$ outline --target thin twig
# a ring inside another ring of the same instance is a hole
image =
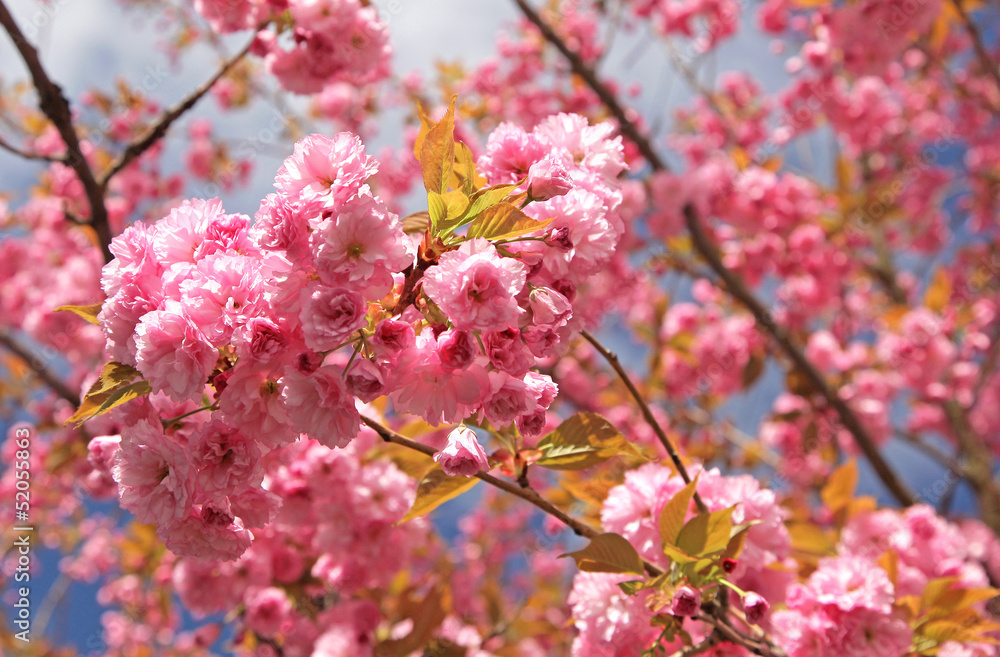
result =
[[[27,67],[39,98],[39,107],[57,129],[68,151],[63,161],[74,170],[84,189],[90,208],[90,224],[97,234],[105,261],[110,262],[113,257],[109,247],[112,238],[108,212],[104,202],[103,188],[97,181],[82,151],[69,104],[60,86],[51,79],[42,64],[37,50],[25,37],[4,2],[0,0],[0,23],[13,41]]]
[[[587,331],[583,329],[580,333],[604,358],[610,364],[624,384],[640,409],[645,420],[653,430],[674,464],[675,468],[686,483],[690,483],[692,480],[678,454],[665,432],[653,415],[651,409],[622,366],[616,354],[610,351]],[[693,497],[700,511],[705,512],[709,510],[696,490]]]
[[[481,471],[474,476],[497,488],[522,499],[532,504],[544,512],[559,520],[580,536],[587,538],[593,538],[601,534],[601,532],[565,513],[543,498],[532,488],[524,488]],[[429,446],[407,438],[395,432],[369,417],[362,415],[361,419],[365,424],[376,432],[384,441],[400,445],[432,457],[437,451]],[[651,563],[644,561],[645,570],[651,576],[656,576],[662,574],[662,569]]]
[[[0,148],[4,149],[22,158],[32,160],[39,160],[51,162],[63,162],[64,158],[31,152],[15,146],[5,139],[4,137],[0,136]]]
[[[18,342],[7,329],[0,327],[0,343],[11,352],[20,358],[31,370],[36,376],[62,398],[69,402],[75,408],[79,407],[80,403],[79,395],[75,392],[54,373],[47,368],[31,351]]]
[[[99,182],[102,190],[106,190],[111,179],[118,173],[139,157],[158,141],[163,138],[173,123],[190,109],[225,75],[247,54],[254,41],[253,38],[244,48],[224,62],[215,75],[190,93],[187,97],[164,112],[154,124],[149,127],[143,135],[128,145],[124,151],[114,160],[107,171],[101,178]]]

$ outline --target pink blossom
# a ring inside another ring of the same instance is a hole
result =
[[[243,527],[242,521],[230,514],[228,510],[207,504],[197,508],[191,508],[187,516],[180,521],[169,526],[159,525],[159,534],[167,548],[178,555],[213,561],[232,561],[238,558],[249,548],[254,535]]]
[[[324,284],[335,287],[345,287],[361,291],[368,299],[378,299],[388,293],[392,286],[392,274],[401,271],[413,263],[416,253],[414,246],[403,232],[402,225],[395,214],[389,212],[382,201],[367,194],[363,194],[349,200],[328,218],[319,223],[311,238],[315,255],[315,265]]]
[[[485,239],[477,238],[466,242],[456,251],[449,251],[440,256],[438,264],[428,269],[423,278],[423,289],[453,321],[457,328],[480,330],[502,330],[515,326],[522,311],[518,306],[515,298],[524,286],[526,274],[526,267],[517,260],[500,257],[492,244]]]
[[[676,616],[694,616],[699,613],[701,605],[701,591],[685,585],[678,588],[675,592],[672,600],[671,609],[671,613]]]
[[[193,462],[197,465],[197,480],[200,488],[207,492],[224,494],[237,491],[245,487],[259,485],[263,478],[260,449],[253,440],[220,420],[213,420],[199,430],[191,442]]]
[[[346,388],[350,394],[358,398],[363,402],[368,403],[381,396],[387,392],[386,383],[387,376],[377,364],[368,359],[360,358],[355,360],[345,377]]]
[[[470,331],[450,329],[439,335],[437,344],[439,356],[442,364],[446,367],[455,370],[464,369],[472,363],[478,354],[478,346],[475,338]]]
[[[163,434],[159,421],[142,420],[128,429],[115,456],[115,464],[112,470],[115,481],[119,484],[120,505],[134,513],[140,522],[168,526],[184,518],[188,513],[194,489],[191,474],[191,467],[183,450]]]
[[[225,420],[265,446],[276,447],[295,440],[297,432],[293,429],[291,419],[281,397],[281,387],[278,382],[280,376],[265,367],[255,365],[253,361],[241,361],[234,368],[219,399],[221,413]]]
[[[752,624],[759,624],[766,614],[770,606],[766,599],[756,592],[750,591],[743,597],[743,604],[745,616],[748,622]]]
[[[434,461],[440,464],[446,475],[451,476],[461,475],[469,477],[481,471],[489,469],[487,457],[474,432],[464,425],[459,425],[448,435],[448,443],[446,447],[434,455]]]
[[[260,636],[265,637],[272,637],[280,631],[282,626],[292,613],[293,609],[292,605],[284,591],[276,587],[253,587],[247,591],[244,597],[244,601],[246,608],[245,621],[248,628]]]
[[[357,434],[360,427],[360,417],[352,397],[347,390],[338,367],[325,365],[308,376],[289,369],[279,382],[282,388],[282,397],[294,425],[300,431],[331,448],[346,447]]]
[[[316,133],[296,142],[293,154],[286,159],[276,175],[275,188],[301,211],[316,213],[326,210],[336,210],[349,199],[357,195],[365,185],[366,180],[378,170],[376,160],[365,154],[365,148],[358,137],[343,131],[331,138]]]
[[[149,383],[154,392],[164,392],[177,401],[199,398],[202,393],[209,375],[214,368],[219,355],[217,351],[193,322],[183,313],[179,304],[170,302],[166,309],[147,313],[136,327],[136,360],[137,368]]]
[[[300,312],[300,318],[306,343],[309,347],[317,351],[326,351],[337,347],[366,322],[366,305],[360,293],[346,288],[333,288],[318,284],[314,284],[302,290],[302,308]]]
[[[489,372],[490,394],[482,406],[485,416],[493,426],[500,428],[509,426],[519,415],[533,412],[535,405],[535,396],[522,380],[514,377],[504,372]]]
[[[546,155],[543,159],[531,165],[527,178],[528,195],[535,201],[545,201],[554,197],[566,194],[573,186],[573,182],[565,166],[561,160],[550,155]]]

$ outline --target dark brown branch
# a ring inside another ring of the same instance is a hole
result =
[[[574,73],[582,78],[608,109],[615,116],[622,134],[635,144],[645,158],[655,170],[668,170],[666,164],[659,156],[648,139],[640,131],[625,109],[617,100],[615,95],[596,75],[593,69],[584,62],[577,53],[570,48],[525,0],[515,0],[524,15],[541,33],[548,42],[557,48],[570,65]]]
[[[252,39],[244,48],[224,62],[215,75],[193,91],[185,98],[164,112],[153,125],[149,127],[143,135],[128,145],[124,151],[114,160],[107,171],[101,178],[99,182],[102,192],[105,192],[111,179],[165,136],[172,124],[189,110],[225,75],[248,53],[253,41]]]
[[[792,362],[806,377],[827,403],[836,413],[887,488],[900,504],[907,506],[915,504],[918,500],[907,485],[900,479],[883,458],[873,439],[857,417],[795,343],[785,329],[777,324],[770,313],[745,286],[741,279],[724,265],[715,246],[704,232],[692,206],[687,205],[684,209],[686,223],[696,249],[725,284],[728,292],[751,312],[760,328],[773,337],[781,349]]]
[[[964,6],[962,0],[952,0],[952,4],[955,8],[958,15],[968,33],[979,61],[985,72],[993,79],[996,84],[998,94],[1000,94],[1000,69],[997,62],[992,60],[986,48],[981,35],[976,25],[969,15]]]
[[[917,498],[899,478],[882,457],[872,438],[857,417],[831,387],[784,330],[776,324],[770,314],[734,273],[725,267],[713,245],[702,230],[694,209],[690,204],[683,209],[695,249],[727,286],[731,295],[754,315],[761,329],[771,336],[790,360],[805,373],[826,401],[838,414],[843,424],[852,435],[855,442],[871,463],[876,473],[900,504],[907,506],[917,503]],[[660,171],[669,170],[665,163],[656,153],[648,137],[640,131],[616,97],[596,76],[590,68],[541,18],[524,0],[514,0],[523,13],[541,32],[548,42],[558,49],[570,64],[574,72],[586,82],[618,120],[621,133],[632,141],[654,169]]]
[[[27,67],[39,98],[39,107],[57,129],[67,149],[64,162],[74,170],[84,189],[91,210],[90,223],[97,234],[105,261],[109,262],[113,257],[109,248],[112,238],[107,209],[104,202],[103,186],[98,183],[81,149],[69,103],[60,86],[49,77],[40,60],[37,49],[29,42],[17,24],[4,2],[0,0],[0,23],[11,38]]]
[[[61,380],[55,373],[51,372],[39,358],[15,339],[6,328],[0,328],[0,343],[8,350],[20,358],[31,370],[37,377],[62,398],[69,402],[75,408],[80,406],[80,396]]]
[[[612,367],[618,375],[639,407],[645,420],[653,430],[674,464],[675,468],[686,483],[690,483],[691,479],[676,450],[660,425],[653,415],[650,408],[620,363],[617,355],[607,349],[594,337],[588,332],[584,330],[580,333],[602,356]],[[694,497],[697,506],[703,512],[708,511],[707,506],[696,491]]]

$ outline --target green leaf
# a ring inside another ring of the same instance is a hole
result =
[[[473,194],[470,205],[466,214],[470,219],[473,218],[484,210],[498,204],[507,199],[509,195],[516,187],[516,185],[499,184],[478,191]]]
[[[66,424],[75,423],[79,424],[95,416],[106,412],[137,397],[150,393],[151,389],[148,383],[144,380],[134,381],[137,377],[142,377],[139,372],[130,366],[113,361],[109,361],[104,367],[98,379],[87,392],[80,406],[74,414],[66,420]]]
[[[64,305],[55,309],[55,311],[68,311],[78,315],[87,321],[95,325],[99,325],[98,316],[101,310],[103,303],[99,303],[85,306],[73,305]]]
[[[663,548],[663,553],[673,561],[683,565],[697,562],[698,558],[672,545],[665,545]]]
[[[410,510],[397,524],[401,524],[415,518],[423,516],[430,512],[445,502],[457,497],[475,486],[480,480],[474,477],[468,478],[461,476],[452,477],[445,474],[441,467],[436,464],[422,479],[418,486],[415,500]]]
[[[699,514],[687,522],[677,537],[677,547],[686,553],[695,556],[700,557],[719,552],[725,549],[730,541],[732,524],[731,517],[735,506],[713,512]]]
[[[660,514],[659,529],[663,545],[675,545],[684,523],[690,503],[696,489],[699,473],[695,478],[665,504]]]
[[[644,574],[644,565],[640,556],[633,546],[621,535],[612,533],[604,533],[593,538],[588,546],[581,550],[575,552],[563,554],[558,558],[572,557],[581,571],[590,572],[625,573]]]
[[[724,559],[738,559],[744,547],[748,531],[754,524],[759,524],[760,520],[756,520],[732,527],[730,540],[721,556]]]
[[[421,164],[425,189],[429,192],[446,193],[451,179],[455,158],[454,117],[456,96],[453,96],[444,118],[429,129],[421,145],[419,160]]]
[[[428,191],[427,196],[429,216],[433,232],[437,232],[440,225],[447,218],[447,204],[442,195],[434,191]]]
[[[483,237],[491,240],[508,239],[520,236],[541,230],[551,223],[552,219],[541,221],[531,218],[516,206],[503,202],[487,207],[470,224],[468,234],[469,238]]]
[[[641,455],[606,419],[595,413],[579,413],[562,422],[557,428],[539,441],[537,448],[543,454],[536,464],[553,470],[582,470],[598,464],[616,455]]]

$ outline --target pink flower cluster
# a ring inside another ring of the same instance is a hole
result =
[[[259,33],[252,52],[264,58],[268,69],[286,89],[299,94],[318,94],[328,85],[344,82],[360,86],[381,80],[389,75],[391,52],[386,25],[379,17],[376,9],[359,0],[321,0],[317,2],[302,0],[196,0],[195,9],[218,31],[224,33],[258,28],[271,21],[289,20],[292,35],[290,48],[276,33],[263,31]]]
[[[145,522],[154,522],[174,552],[208,558],[235,558],[250,544],[250,529],[267,525],[278,502],[261,482],[260,455],[305,436],[332,448],[347,446],[361,427],[357,405],[388,395],[396,412],[418,414],[431,424],[457,423],[477,413],[499,429],[514,424],[526,436],[540,435],[558,388],[548,376],[531,371],[537,360],[556,353],[575,326],[570,294],[615,246],[609,217],[620,199],[613,182],[622,165],[619,139],[609,139],[609,129],[565,114],[536,131],[558,150],[536,181],[547,191],[572,184],[574,197],[554,197],[541,212],[556,217],[557,246],[522,250],[513,257],[484,238],[468,239],[438,255],[414,284],[417,243],[367,183],[379,167],[356,136],[343,132],[331,138],[314,135],[300,141],[275,176],[276,192],[264,198],[253,225],[247,216],[226,214],[219,201],[186,201],[155,225],[132,224],[111,246],[116,257],[103,271],[102,285],[108,298],[99,316],[112,360],[137,368],[156,394],[125,414],[113,472],[124,504]],[[417,302],[401,304],[405,286],[416,286]],[[179,418],[164,426],[152,418]],[[573,239],[580,247],[563,248]]]
[[[711,511],[736,506],[732,519],[734,524],[757,521],[748,531],[744,550],[729,579],[740,588],[756,592],[770,602],[781,602],[793,574],[783,569],[790,566],[791,540],[783,523],[784,515],[773,492],[761,489],[758,481],[749,475],[726,477],[714,469],[700,472],[697,490]],[[577,573],[570,601],[579,634],[574,643],[574,654],[582,656],[633,655],[650,645],[660,632],[649,625],[652,615],[645,605],[647,593],[628,597],[616,584],[630,577],[593,573]],[[629,540],[643,558],[655,564],[666,565],[658,525],[663,506],[684,487],[684,481],[667,467],[652,462],[627,473],[624,483],[610,490],[601,513],[603,530],[620,534]],[[690,613],[695,600],[694,593],[676,601],[680,609]]]

